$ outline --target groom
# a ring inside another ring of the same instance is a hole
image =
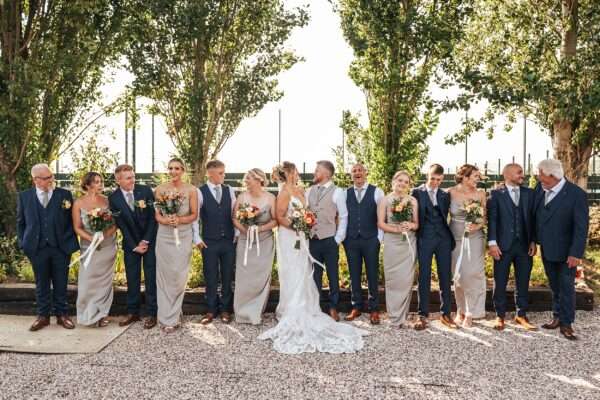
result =
[[[505,166],[503,172],[504,184],[493,190],[487,203],[488,215],[488,253],[494,260],[494,286],[493,299],[497,317],[494,328],[500,331],[505,329],[506,299],[506,287],[508,282],[511,264],[515,267],[515,295],[517,310],[515,322],[527,330],[536,330],[535,326],[530,323],[526,315],[528,303],[528,289],[533,262],[532,258],[536,252],[536,246],[534,242],[534,217],[533,213],[534,199],[534,193],[532,189],[523,186],[524,176],[523,169],[520,165],[512,163]]]
[[[134,171],[132,166],[125,164],[118,166],[114,172],[115,178],[119,188],[108,197],[111,210],[117,212],[116,223],[122,234],[123,238],[122,242],[127,283],[127,308],[128,314],[125,319],[119,322],[119,326],[126,326],[140,320],[141,286],[141,277],[142,263],[144,272],[146,307],[148,316],[144,322],[144,329],[150,329],[157,325],[156,262],[155,249],[158,226],[155,219],[153,203],[154,199],[153,193],[150,187],[143,185],[136,184]]]
[[[57,323],[67,329],[72,329],[76,327],[68,315],[67,291],[69,264],[72,253],[80,249],[72,225],[71,207],[73,200],[70,191],[54,187],[54,176],[47,164],[37,164],[32,167],[31,174],[35,187],[19,193],[17,208],[17,236],[19,246],[31,262],[34,273],[36,286],[37,318],[31,326],[29,331],[37,331],[49,325],[51,311],[57,318]]]
[[[208,181],[198,189],[198,200],[200,227],[198,221],[194,222],[192,226],[194,242],[202,251],[203,269],[206,285],[206,296],[208,311],[199,322],[204,325],[210,324],[221,312],[220,317],[223,324],[232,322],[233,304],[233,293],[232,286],[235,270],[235,234],[232,217],[236,197],[234,189],[224,184],[225,176],[225,164],[218,160],[211,160],[206,165]],[[221,279],[221,297],[218,293],[219,275]]]
[[[336,322],[340,319],[337,309],[340,297],[339,290],[339,246],[345,239],[348,222],[348,213],[345,198],[344,191],[336,186],[331,180],[335,170],[331,161],[318,161],[314,175],[313,184],[306,193],[306,197],[309,208],[316,214],[317,221],[310,234],[309,251],[316,260],[325,264],[329,283],[329,314]],[[314,270],[314,278],[319,292],[321,294],[323,270],[317,266]]]

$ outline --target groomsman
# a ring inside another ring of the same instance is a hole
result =
[[[154,199],[153,193],[150,187],[136,183],[134,170],[132,166],[125,164],[117,166],[114,172],[115,178],[119,188],[108,197],[111,210],[117,212],[116,223],[122,234],[123,238],[122,243],[127,284],[127,310],[128,314],[118,325],[125,326],[140,320],[141,294],[141,273],[143,265],[147,317],[144,322],[144,329],[152,329],[157,323],[156,257],[155,252],[156,239],[158,226],[155,219],[155,213],[153,205]]]
[[[306,198],[310,209],[316,214],[317,222],[311,231],[309,245],[310,254],[318,261],[325,264],[329,283],[329,314],[335,321],[339,321],[339,315],[337,309],[339,301],[339,246],[345,239],[348,222],[348,213],[344,191],[336,186],[331,180],[335,170],[331,161],[318,161],[314,175],[313,184],[306,193]],[[320,294],[322,290],[322,282],[323,270],[319,267],[315,267],[313,275]]]
[[[49,325],[51,313],[57,316],[57,323],[67,329],[72,329],[76,327],[68,315],[67,292],[69,266],[71,255],[80,248],[74,232],[72,224],[71,208],[73,200],[70,191],[54,187],[54,176],[47,164],[37,164],[32,167],[31,174],[35,187],[19,193],[17,207],[17,236],[19,246],[31,262],[34,273],[36,286],[37,318],[31,326],[29,331],[37,331]]]
[[[192,226],[195,244],[202,250],[203,264],[203,269],[206,285],[206,296],[208,311],[199,322],[204,325],[209,324],[220,314],[221,322],[230,323],[232,319],[233,307],[233,295],[232,284],[235,271],[235,248],[234,241],[235,237],[232,214],[236,197],[234,189],[224,184],[225,176],[225,164],[218,160],[213,160],[206,163],[208,182],[198,189],[199,219],[202,225],[202,232],[201,236],[198,220]],[[221,279],[221,297],[218,293],[219,275]]]
[[[505,166],[503,172],[504,184],[493,190],[487,204],[488,216],[488,253],[494,260],[494,288],[493,299],[497,317],[494,327],[498,331],[505,329],[506,299],[506,288],[512,263],[515,273],[515,300],[517,307],[515,322],[528,330],[536,330],[535,326],[530,323],[526,315],[528,304],[528,288],[533,263],[532,258],[536,252],[536,246],[534,240],[534,191],[522,185],[524,180],[523,168],[519,165],[513,163]]]
[[[586,192],[574,184],[565,179],[563,169],[559,160],[547,159],[538,164],[538,178],[541,184],[536,193],[535,217],[536,225],[536,240],[540,244],[543,263],[553,295],[553,320],[541,326],[546,329],[554,329],[559,328],[565,338],[573,341],[577,338],[572,327],[575,317],[575,283],[576,267],[580,265],[586,246],[589,222],[589,211]]]
[[[346,206],[348,210],[348,224],[346,238],[343,243],[347,258],[351,281],[352,312],[344,318],[349,322],[360,316],[363,306],[361,278],[364,261],[368,285],[368,306],[370,313],[370,322],[375,325],[380,323],[378,290],[379,276],[379,258],[380,244],[383,238],[383,233],[377,226],[377,206],[385,194],[382,190],[366,182],[368,172],[362,164],[356,164],[352,167],[351,174],[354,185],[346,190]]]
[[[419,318],[413,327],[417,330],[424,330],[427,326],[427,318],[429,314],[429,306],[431,286],[431,269],[433,257],[435,255],[440,290],[441,310],[440,322],[450,328],[456,329],[457,327],[451,317],[451,253],[455,246],[455,241],[447,222],[450,204],[450,195],[444,191],[440,187],[444,177],[444,168],[438,164],[432,164],[429,170],[426,183],[413,190],[412,195],[417,199],[419,207],[419,228],[417,232],[417,248],[419,267],[418,289],[419,307]]]

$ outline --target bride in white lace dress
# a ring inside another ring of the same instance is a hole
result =
[[[277,251],[278,269],[280,285],[280,299],[276,312],[278,324],[260,335],[259,339],[264,340],[269,339],[273,341],[273,348],[280,353],[295,354],[306,352],[351,353],[361,350],[364,344],[362,336],[368,333],[351,325],[335,321],[321,310],[319,303],[319,295],[312,274],[312,260],[304,234],[300,234],[301,245],[299,250],[294,248],[298,237],[295,231],[289,228],[290,224],[288,217],[294,203],[304,206],[304,190],[297,185],[298,173],[293,163],[285,162],[280,166],[276,167],[273,172],[273,178],[283,184],[277,199],[277,219],[280,225],[278,232]],[[314,268],[321,268],[315,264]]]

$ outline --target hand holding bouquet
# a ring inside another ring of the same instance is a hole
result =
[[[257,223],[258,216],[260,215],[260,208],[255,205],[252,205],[248,203],[242,203],[239,207],[236,213],[235,218],[243,225],[247,227],[246,244],[244,255],[244,265],[247,265],[248,252],[253,246],[256,241],[257,255],[260,256],[260,244],[259,231]]]
[[[484,211],[482,206],[481,201],[473,199],[466,199],[463,203],[463,207],[466,213],[465,220],[465,237],[469,237],[469,231],[467,228],[469,224],[481,225],[484,221]]]
[[[155,209],[159,210],[160,214],[168,217],[173,218],[177,215],[180,210],[184,200],[186,196],[182,193],[177,191],[166,191],[168,192],[158,193],[154,202]],[[178,230],[176,226],[174,226],[174,233],[176,246],[180,247],[181,244],[178,233]]]
[[[298,204],[293,204],[291,212],[288,218],[290,221],[290,227],[295,231],[298,238],[296,241],[294,248],[296,249],[300,249],[300,238],[299,236],[301,232],[305,235],[306,239],[308,239],[310,234],[311,229],[316,223],[316,215],[311,211],[302,205]]]
[[[409,197],[405,197],[401,199],[393,198],[391,205],[391,218],[393,222],[402,224],[403,223],[409,223],[413,221],[413,210],[412,203]],[[407,232],[403,232],[403,241],[407,239]]]

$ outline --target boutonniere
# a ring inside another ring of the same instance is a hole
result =
[[[139,199],[141,200],[136,200],[134,203],[134,207],[137,208],[141,209],[139,210],[144,210],[148,205],[144,199]]]
[[[64,199],[62,203],[62,208],[66,210],[72,209],[71,208],[72,204],[70,200]]]

